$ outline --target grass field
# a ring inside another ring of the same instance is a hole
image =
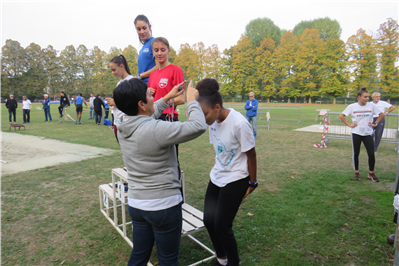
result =
[[[259,187],[242,204],[234,223],[235,233],[238,243],[242,265],[390,265],[395,249],[387,244],[386,237],[394,232],[393,213],[393,190],[398,162],[398,157],[393,144],[381,143],[376,159],[376,173],[382,182],[374,183],[367,178],[367,156],[363,146],[360,157],[360,181],[354,181],[351,159],[351,143],[346,140],[331,140],[327,149],[318,149],[311,146],[316,143],[320,143],[321,133],[296,132],[292,129],[314,124],[315,109],[325,108],[336,112],[344,110],[344,105],[301,105],[301,123],[288,120],[271,120],[269,131],[261,121],[256,142]],[[111,168],[124,166],[120,152],[112,155],[15,174],[2,176],[1,244],[1,265],[126,265],[130,254],[130,248],[99,211],[98,186],[111,181]],[[88,120],[88,110],[84,110],[83,125],[76,125],[70,122],[57,123],[56,107],[51,106],[54,123],[43,123],[45,114],[34,105],[31,115],[31,123],[20,133],[119,150],[112,131],[106,126],[99,126]],[[203,211],[203,202],[210,171],[214,163],[214,155],[207,132],[196,140],[180,145],[179,159],[186,176],[187,203]],[[207,255],[204,251],[188,239],[183,239],[180,251],[180,265],[187,265]],[[9,132],[8,111],[1,104],[1,130]],[[277,112],[282,118],[297,117],[297,112],[288,108]],[[196,236],[210,246],[209,236],[204,232]],[[22,122],[22,110],[17,110],[17,122]],[[74,107],[68,112],[74,117]],[[186,120],[183,112],[180,121]],[[233,106],[242,108],[242,104]]]

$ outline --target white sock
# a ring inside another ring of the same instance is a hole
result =
[[[227,266],[228,261],[226,257],[226,259],[222,259],[218,258],[217,259],[220,264],[225,266],[226,264]]]

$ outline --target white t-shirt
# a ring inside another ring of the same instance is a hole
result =
[[[155,211],[164,210],[175,206],[182,202],[183,198],[181,194],[177,194],[179,195],[175,195],[167,197],[168,198],[152,199],[145,200],[139,199],[135,199],[128,197],[128,205],[137,209],[143,210],[146,211]]]
[[[93,96],[89,98],[89,105],[90,107],[94,107],[94,99],[97,98]]]
[[[211,171],[210,176],[212,183],[219,187],[223,187],[228,184],[244,178],[249,175],[248,166],[248,161],[246,152],[255,147],[255,142],[253,134],[253,129],[245,117],[240,113],[230,108],[230,112],[224,121],[219,124],[216,120],[209,128],[209,133],[210,141],[213,145],[216,153],[215,160],[215,164]]]
[[[385,101],[379,100],[377,104],[376,104],[373,102],[371,102],[377,106],[380,111],[381,112],[385,112],[385,109],[389,109],[392,105],[389,103]],[[374,115],[374,117],[378,117],[378,115]]]
[[[114,121],[114,125],[115,123],[118,127],[119,121],[120,123],[120,119],[124,114],[124,113],[118,109],[116,105],[115,105],[113,109]],[[132,75],[128,75],[126,78],[122,79],[118,82],[116,86],[117,86],[122,82],[128,80],[129,80],[134,77]]]
[[[352,134],[355,134],[363,136],[372,135],[373,133],[373,127],[368,126],[369,122],[373,122],[373,115],[379,116],[380,112],[376,105],[370,102],[369,102],[363,106],[358,103],[354,103],[349,105],[342,113],[346,116],[352,116],[352,123],[357,123],[356,127],[352,128]]]
[[[22,109],[30,109],[31,102],[28,98],[25,102],[23,99],[22,103],[23,105]]]

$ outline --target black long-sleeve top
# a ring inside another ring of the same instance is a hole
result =
[[[17,101],[14,99],[7,99],[6,103],[6,107],[9,109],[14,110],[12,109],[17,109],[18,105]]]
[[[93,104],[94,106],[94,111],[98,113],[102,112],[101,106],[103,106],[104,109],[105,107],[105,106],[102,100],[101,99],[101,98],[96,97],[94,100]]]
[[[66,105],[70,106],[70,103],[68,98],[65,94],[65,96],[61,96],[60,99],[60,106]]]

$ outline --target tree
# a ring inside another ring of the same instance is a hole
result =
[[[31,68],[26,72],[21,75],[20,80],[21,78],[20,85],[20,92],[22,95],[26,95],[27,97],[38,96],[42,96],[45,91],[46,86],[48,82],[48,77],[45,70],[41,68]]]
[[[14,94],[15,98],[17,98],[19,94],[18,92],[19,88],[18,79],[24,72],[26,70],[25,61],[25,51],[23,47],[21,47],[19,42],[8,39],[2,49],[1,63],[2,67],[2,92],[4,96],[6,91],[8,95],[9,94]]]
[[[398,22],[389,17],[388,21],[380,25],[378,32],[377,39],[377,47],[379,55],[380,71],[380,78],[379,85],[381,86],[382,92],[390,97],[399,97],[399,66],[397,63],[399,56],[399,27]]]
[[[79,74],[80,72],[78,62],[78,58],[75,47],[72,45],[68,45],[65,49],[61,51],[60,56],[61,68],[62,66],[61,73],[61,79],[60,84],[61,88],[60,89],[64,91],[67,95],[75,95],[80,92],[80,83]]]
[[[319,32],[320,37],[323,41],[327,41],[329,39],[340,39],[340,38],[342,31],[341,27],[338,21],[337,20],[333,20],[327,17],[323,18],[319,18],[314,20],[313,23],[314,28]]]
[[[316,29],[306,29],[301,36],[299,45],[298,54],[298,58],[296,66],[296,74],[298,81],[298,85],[301,90],[303,96],[309,96],[309,103],[311,103],[311,99],[320,96],[320,91],[321,81],[320,77],[321,71],[321,65],[320,55],[324,48],[325,43],[320,37]]]
[[[168,57],[168,59],[171,64],[176,64],[174,63],[177,56],[176,50],[173,49],[173,47],[170,47],[171,52],[170,53]]]
[[[368,87],[372,91],[376,90],[377,74],[377,56],[376,43],[373,37],[367,34],[364,29],[359,29],[356,35],[352,35],[348,40],[346,44],[347,53],[349,58],[348,66],[350,69],[350,75],[353,80],[354,78],[352,89],[352,91],[356,91],[363,87]]]
[[[275,83],[278,90],[279,95],[284,97],[298,97],[301,95],[301,91],[298,85],[298,79],[296,74],[298,57],[299,41],[296,35],[294,35],[293,31],[289,31],[282,36],[280,47],[279,45],[274,53],[275,62],[274,63],[274,68],[276,72]]]
[[[77,64],[78,72],[77,80],[79,80],[79,82],[77,88],[78,92],[82,93],[83,95],[87,96],[91,93],[93,93],[97,94],[97,93],[94,86],[92,78],[93,78],[94,66],[94,62],[93,64],[94,58],[90,58],[89,50],[83,45],[79,45],[77,49],[76,50]]]
[[[258,19],[251,20],[246,26],[244,35],[251,40],[251,41],[255,47],[256,47],[260,46],[261,41],[266,38],[270,38],[274,40],[275,44],[278,45],[280,44],[281,34],[280,28],[274,24],[274,23],[271,19],[267,18],[256,18]]]
[[[128,45],[128,47],[124,48],[123,53],[126,59],[130,70],[132,74],[132,75],[136,75],[138,72],[138,64],[137,66],[138,53],[136,49],[131,45]]]
[[[255,60],[255,49],[250,39],[242,35],[236,46],[233,47],[233,56],[230,58],[231,62],[230,82],[231,80],[233,87],[237,92],[237,93],[242,95],[254,91],[258,90],[258,86],[254,77],[256,69]]]
[[[61,82],[62,78],[61,75],[62,69],[62,65],[60,59],[57,55],[57,52],[51,45],[44,49],[43,50],[43,63],[44,69],[46,72],[48,82],[46,87],[46,92],[47,92],[54,95],[55,94],[60,92],[61,90]],[[40,95],[35,95],[38,96],[42,96]]]
[[[237,92],[233,85],[233,78],[234,78],[232,74],[232,66],[233,48],[235,47],[230,47],[229,49],[225,49],[223,53],[222,61],[221,74],[221,78],[219,83],[221,83],[220,92],[223,96],[227,96],[232,98],[233,102],[235,100],[234,99],[237,94]]]
[[[185,79],[188,80],[199,80],[201,76],[201,69],[199,63],[199,57],[195,50],[188,44],[180,45],[180,49],[177,56],[176,57],[175,61],[175,65],[179,66],[182,70],[184,74]]]
[[[321,51],[320,58],[321,67],[320,72],[321,86],[320,91],[322,95],[334,96],[334,105],[335,103],[335,98],[340,96],[344,96],[347,91],[346,86],[348,82],[348,73],[346,72],[347,66],[347,58],[345,49],[345,45],[343,41],[338,39],[328,39],[326,43],[325,48]]]
[[[275,84],[275,79],[277,75],[275,67],[275,61],[274,57],[275,43],[272,38],[265,38],[261,43],[259,47],[256,48],[256,56],[255,60],[256,64],[255,80],[256,80],[259,87],[255,92],[259,94],[263,101],[263,96],[268,98],[272,97],[276,97],[277,93],[277,88]]]
[[[90,50],[90,56],[93,61],[93,79],[94,89],[98,94],[105,95],[111,95],[116,83],[115,78],[112,74],[109,68],[109,62],[110,60],[106,52],[102,51],[99,47],[95,46],[94,48]]]
[[[222,55],[218,48],[219,47],[215,44],[206,49],[204,55],[204,60],[203,75],[204,77],[213,78],[217,80],[220,80],[222,76],[223,62]]]
[[[342,30],[338,21],[337,20],[333,20],[327,17],[323,18],[320,18],[308,21],[302,21],[295,26],[294,29],[294,33],[298,38],[302,35],[306,28],[307,29],[315,29],[319,32],[320,37],[323,41],[327,41],[329,39],[340,39],[340,37]]]

